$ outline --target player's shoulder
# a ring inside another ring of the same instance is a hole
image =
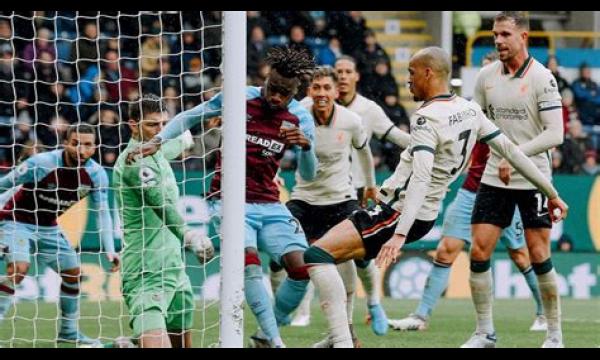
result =
[[[288,111],[299,119],[300,123],[305,126],[309,123],[315,125],[310,111],[303,105],[298,100],[292,99],[288,105]]]
[[[355,99],[354,101],[358,107],[364,108],[365,109],[369,111],[375,111],[382,110],[381,106],[374,101],[360,94],[357,94]]]
[[[356,112],[352,111],[345,107],[339,104],[335,104],[335,110],[337,113],[337,119],[340,120],[344,124],[346,124],[352,127],[358,126],[362,126],[362,120],[360,116]]]
[[[496,60],[484,66],[483,65],[477,75],[478,78],[486,79],[485,78],[493,76],[498,76],[501,74],[502,66],[503,66],[501,61],[500,60]]]
[[[31,164],[48,167],[53,166],[62,166],[62,158],[64,149],[58,149],[56,150],[50,151],[36,154],[27,159],[26,161]]]
[[[554,80],[555,85],[556,83],[555,78],[551,71],[544,65],[538,61],[534,59],[531,60],[530,68],[527,74],[531,79],[532,81],[536,83],[540,81],[546,80],[545,86],[550,80]]]
[[[246,86],[246,96],[247,100],[249,100],[260,97],[261,93],[261,87],[251,86]]]

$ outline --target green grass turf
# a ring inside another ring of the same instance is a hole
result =
[[[423,348],[428,347],[458,347],[469,338],[474,329],[474,310],[470,300],[441,299],[428,330],[424,332],[397,332],[390,329],[386,336],[376,336],[365,322],[366,308],[364,299],[356,299],[354,319],[356,332],[364,347],[380,348],[401,347]],[[23,302],[10,312],[0,326],[0,347],[57,347],[53,340],[57,333],[57,304]],[[494,306],[495,324],[499,341],[497,347],[539,347],[544,339],[544,332],[532,332],[528,330],[534,318],[534,306],[531,300],[496,300]],[[600,347],[600,299],[586,300],[562,299],[562,307],[564,340],[566,347]],[[80,325],[87,335],[107,341],[121,335],[130,335],[124,304],[117,302],[95,302],[83,301],[82,306]],[[286,327],[282,329],[282,336],[288,347],[308,347],[325,336],[326,324],[316,301],[313,301],[312,322],[309,327]],[[201,311],[202,303],[198,301],[193,332],[193,347],[215,346],[218,340],[218,304],[214,302]],[[384,299],[384,305],[390,318],[401,318],[415,309],[416,300],[398,300]],[[245,312],[245,341],[256,330],[256,323],[247,306]],[[73,347],[69,344],[59,344],[58,347]]]

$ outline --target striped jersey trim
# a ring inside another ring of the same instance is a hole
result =
[[[414,147],[413,147],[411,151],[411,155],[415,153],[413,152],[420,151],[427,151],[433,154],[435,154],[435,150],[432,148],[428,146],[424,145],[418,145]]]
[[[502,133],[500,130],[496,130],[496,131],[488,135],[487,135],[479,140],[480,142],[485,143],[486,143],[496,137]]]

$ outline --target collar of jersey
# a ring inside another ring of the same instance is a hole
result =
[[[428,105],[433,102],[438,101],[449,101],[454,99],[456,95],[457,94],[448,93],[450,94],[444,94],[433,97],[425,101],[421,106],[421,108],[422,108]]]
[[[529,66],[533,61],[533,58],[530,54],[523,64],[516,72],[512,78],[521,78],[525,75],[527,71],[526,71]],[[509,73],[504,63],[502,63],[502,71],[503,75],[507,75]]]
[[[336,103],[337,103],[342,106],[347,107],[349,107],[354,101],[357,97],[358,96],[358,92],[355,92],[354,96],[353,97],[347,104],[343,104],[339,99],[336,99]]]
[[[312,113],[314,120],[316,126],[323,126],[332,127],[335,119],[336,106],[334,104],[331,115],[330,116],[327,120],[327,124],[320,124],[314,112],[314,108],[312,111]]]

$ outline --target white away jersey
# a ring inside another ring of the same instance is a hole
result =
[[[316,128],[315,133],[315,150],[318,161],[317,176],[311,181],[303,180],[296,172],[296,184],[291,195],[291,199],[301,200],[314,205],[327,205],[334,204],[357,198],[352,182],[350,167],[350,154],[352,149],[368,146],[367,134],[364,130],[360,117],[356,114],[340,105],[335,104],[331,120],[328,125],[320,125],[315,121]],[[311,112],[313,102],[311,98],[305,98],[300,103]]]
[[[481,70],[477,77],[474,100],[486,111],[488,118],[494,122],[511,141],[518,145],[528,142],[541,133],[544,129],[540,116],[540,112],[556,109],[562,107],[561,98],[555,78],[549,70],[530,56],[519,70],[513,75],[508,74],[502,62],[496,61],[488,65]],[[491,148],[491,155],[482,178],[482,183],[501,188],[522,189],[535,189],[534,185],[513,169],[509,185],[505,185],[498,177],[498,165],[502,158],[497,151]],[[546,151],[529,157],[548,179],[551,179],[551,163],[550,152]]]
[[[431,181],[423,205],[417,211],[416,219],[430,221],[436,219],[440,205],[448,190],[449,185],[456,179],[467,165],[473,147],[478,139],[484,143],[501,133],[496,126],[486,118],[478,104],[454,95],[440,95],[426,102],[411,116],[411,138],[409,146],[401,155],[400,161],[393,175],[384,182],[380,190],[378,198],[401,213],[404,207],[412,204],[404,204],[405,193],[413,173],[413,154],[418,151],[427,151],[434,154],[433,167],[431,171]]]
[[[357,93],[355,97],[352,101],[346,108],[358,114],[362,120],[369,141],[374,134],[379,139],[383,139],[395,126],[385,113],[381,107],[376,103]],[[354,187],[358,189],[365,186],[366,183],[356,156],[355,150],[352,151],[352,172]]]

